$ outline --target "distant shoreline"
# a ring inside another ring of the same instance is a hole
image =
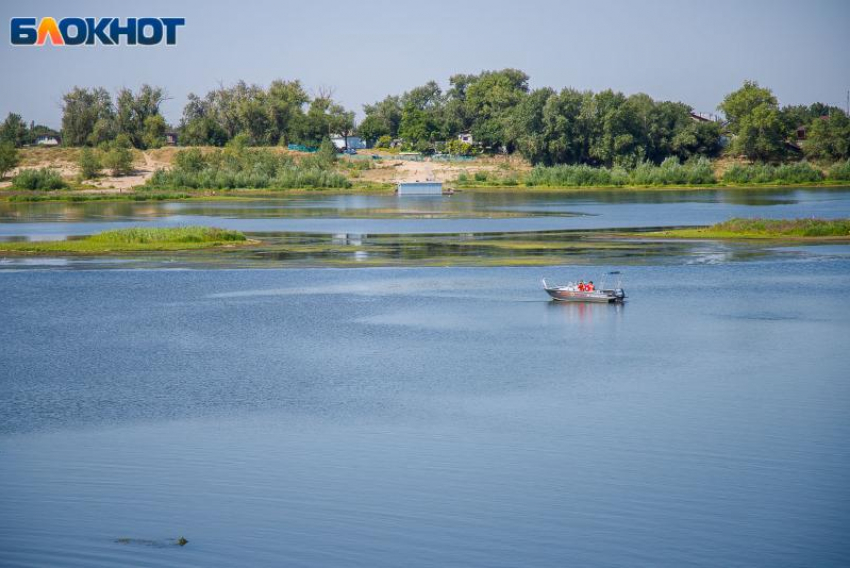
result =
[[[318,195],[394,195],[395,185],[382,184],[349,188],[328,188],[310,189],[298,188],[275,190],[241,189],[229,190],[175,190],[171,192],[145,189],[111,190],[98,191],[90,189],[82,190],[32,191],[0,189],[0,202],[18,202],[22,203],[45,202],[128,201],[181,201],[238,200],[242,201],[276,199],[284,199],[291,196]],[[737,184],[669,185],[574,186],[474,186],[453,188],[456,193],[537,193],[541,194],[611,192],[664,192],[714,190],[718,191],[767,190],[786,188],[799,190],[834,189],[850,188],[850,182],[822,181],[816,182],[772,184],[768,183]]]

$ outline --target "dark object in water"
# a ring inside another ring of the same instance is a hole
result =
[[[157,548],[164,548],[175,545],[183,547],[190,542],[182,536],[178,539],[166,539],[160,540],[140,539],[124,537],[118,538],[114,541],[119,544],[147,546]]]
[[[612,289],[602,289],[591,291],[586,291],[580,290],[577,284],[571,282],[566,285],[557,286],[559,285],[549,286],[544,278],[543,283],[544,289],[552,299],[559,301],[603,303],[624,303],[626,296],[624,290],[619,287]]]

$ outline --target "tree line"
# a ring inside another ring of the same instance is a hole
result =
[[[144,84],[137,92],[121,88],[114,98],[105,88],[76,88],[63,95],[62,140],[64,145],[99,147],[108,144],[145,149],[163,146],[167,130],[177,131],[181,145],[222,146],[239,137],[240,143],[257,146],[295,144],[317,147],[324,138],[356,134],[380,147],[399,144],[405,149],[423,151],[518,153],[536,165],[576,164],[633,168],[644,162],[659,164],[671,157],[683,162],[700,157],[713,158],[725,150],[757,161],[778,162],[801,154],[823,162],[850,158],[850,119],[842,109],[821,103],[781,107],[771,90],[749,81],[717,105],[726,121],[695,120],[692,107],[682,102],[658,101],[643,93],[628,95],[610,90],[595,92],[572,89],[530,88],[528,75],[516,68],[451,76],[445,90],[435,81],[363,106],[365,117],[355,128],[354,113],[337,103],[328,89],[309,96],[299,81],[274,80],[267,88],[242,82],[213,89],[203,95],[189,94],[179,125],[169,127],[159,110],[167,95],[165,89]],[[0,127],[0,142],[18,146],[34,142],[35,125],[27,129],[21,117],[12,113]],[[459,142],[459,135],[468,133],[475,144]],[[805,138],[798,146],[798,134]]]
[[[684,161],[697,157],[716,157],[727,144],[730,153],[759,161],[779,161],[802,154],[813,159],[832,161],[850,158],[850,120],[842,109],[821,103],[780,107],[771,90],[750,81],[726,96],[717,108],[727,117],[725,121],[702,120],[692,115],[694,108],[680,102],[654,100],[643,92],[629,96],[608,89],[597,93],[568,88],[557,91],[547,87],[531,90],[525,73],[514,68],[477,74],[452,76],[445,92],[434,80],[400,95],[392,95],[372,104],[364,105],[365,117],[357,129],[361,136],[387,146],[391,140],[401,140],[406,148],[424,151],[438,149],[442,140],[452,140],[462,133],[470,133],[476,145],[486,151],[517,152],[535,165],[574,164],[633,167],[644,162],[659,164],[671,157]],[[803,134],[802,148],[795,143],[800,130]]]

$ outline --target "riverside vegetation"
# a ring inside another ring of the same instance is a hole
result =
[[[826,172],[807,162],[774,165],[768,164],[735,164],[720,176],[715,175],[712,163],[707,158],[699,158],[682,163],[672,157],[663,161],[659,166],[646,161],[633,168],[615,167],[593,167],[585,164],[575,165],[537,166],[523,176],[513,172],[503,173],[481,171],[471,175],[463,173],[458,177],[457,186],[466,188],[483,187],[514,187],[518,186],[560,188],[597,187],[708,186],[720,184],[731,185],[807,185],[823,183],[840,183],[850,181],[850,160],[833,164]]]
[[[117,252],[167,251],[198,249],[227,245],[246,244],[250,242],[242,232],[211,227],[195,226],[173,228],[133,228],[108,231],[80,239],[71,239],[59,241],[25,242],[0,242],[0,251],[26,253],[58,252],[90,254]]]
[[[655,236],[686,238],[708,238],[713,239],[756,238],[768,239],[777,238],[800,238],[813,239],[824,238],[835,239],[839,238],[850,240],[850,219],[790,219],[786,220],[733,218],[727,221],[702,228],[682,229],[648,233]]]
[[[356,134],[380,147],[392,145],[425,153],[444,152],[468,155],[516,154],[535,167],[531,173],[511,172],[503,175],[482,171],[458,177],[459,187],[529,186],[556,187],[746,184],[798,184],[848,181],[850,174],[850,118],[841,108],[817,102],[810,105],[782,106],[770,89],[749,80],[717,104],[725,119],[693,114],[694,109],[682,102],[656,100],[643,93],[628,95],[610,90],[595,92],[572,89],[530,88],[528,75],[516,68],[450,76],[447,90],[434,81],[363,107],[365,118],[356,126],[353,113],[335,101],[328,90],[309,97],[299,81],[274,81],[266,88],[241,82],[200,95],[189,94],[179,125],[167,125],[160,112],[166,89],[145,85],[135,92],[123,88],[114,96],[104,88],[75,88],[63,95],[62,145],[93,148],[80,156],[79,167],[83,180],[107,168],[115,177],[129,173],[133,150],[164,146],[167,131],[174,131],[184,146],[263,146],[295,144],[302,148],[323,146],[334,152],[329,137]],[[346,189],[362,172],[354,167],[342,172],[320,157],[295,158],[224,150],[219,153],[189,155],[172,170],[158,172],[146,182],[149,189]],[[38,134],[54,133],[44,126],[27,125],[20,115],[10,113],[0,127],[0,172],[15,168],[14,148],[33,142]],[[721,156],[737,156],[754,164],[735,166],[719,177],[712,170],[710,161]],[[15,188],[42,189],[43,184],[21,171]],[[458,140],[460,135],[471,135],[474,145]]]
[[[336,150],[327,139],[322,145],[319,152],[296,161],[292,156],[273,153],[269,150],[248,148],[238,145],[204,154],[198,149],[184,150],[176,154],[174,166],[171,170],[158,169],[146,183],[146,187],[156,189],[288,189],[349,188],[351,184],[347,177],[333,169],[336,162]]]

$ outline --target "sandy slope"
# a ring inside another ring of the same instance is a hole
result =
[[[372,182],[393,183],[408,181],[435,181],[449,182],[456,179],[462,172],[471,175],[478,171],[498,171],[507,167],[515,172],[529,168],[527,164],[519,158],[505,156],[484,158],[469,162],[452,163],[424,161],[412,161],[399,159],[397,155],[378,150],[366,150],[367,156],[379,155],[381,159],[373,160],[365,156],[357,156],[356,160],[370,160],[370,169],[352,172],[353,181],[359,180]],[[118,177],[105,175],[93,180],[83,180],[84,184],[92,187],[81,192],[118,193],[143,184],[159,168],[170,169],[175,154],[183,148],[166,147],[158,149],[144,151],[134,150],[134,169],[130,175]],[[79,174],[80,148],[47,148],[40,147],[21,149],[21,164],[10,173],[8,180],[21,169],[49,167],[58,170],[64,178],[75,179]],[[298,157],[300,153],[290,152],[284,148],[271,148],[275,152],[290,153]],[[2,181],[0,188],[10,186],[9,181]],[[212,151],[212,148],[202,148],[203,151]]]

